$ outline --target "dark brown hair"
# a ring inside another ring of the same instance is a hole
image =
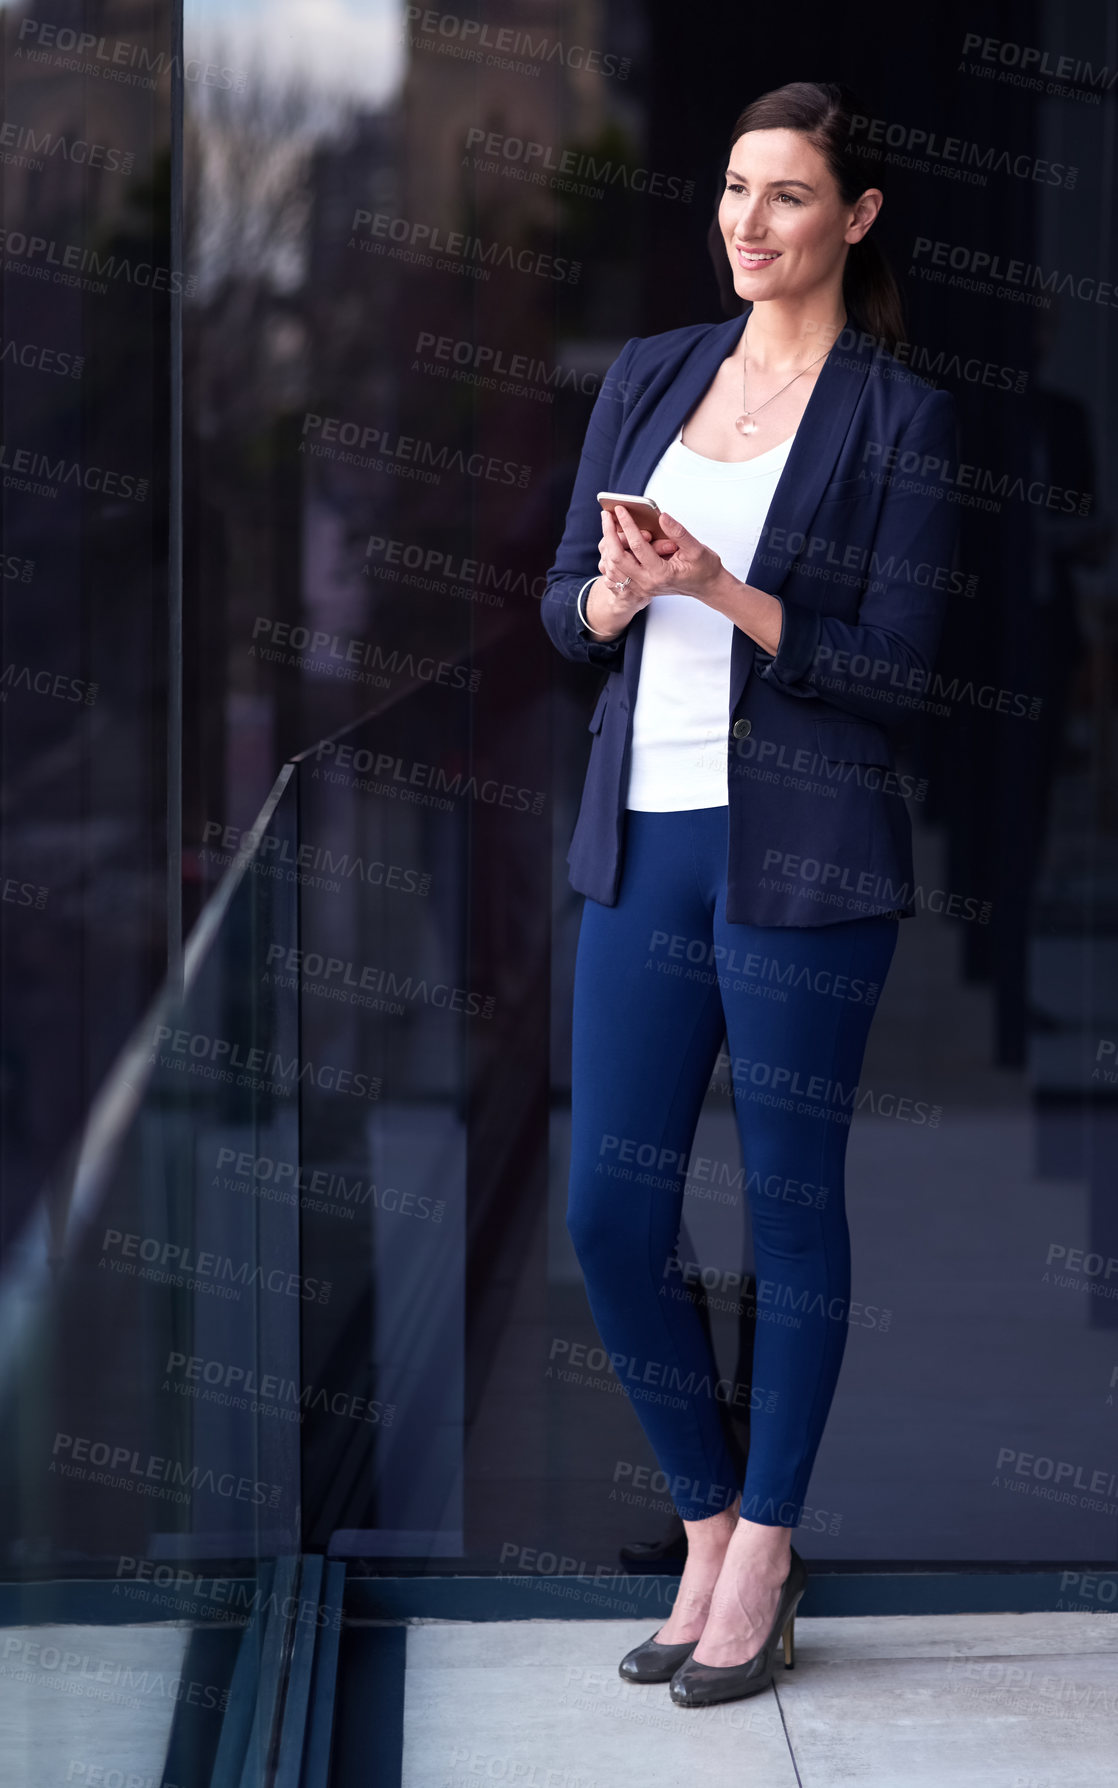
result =
[[[884,190],[882,161],[873,146],[865,142],[855,146],[851,120],[871,115],[850,88],[841,83],[792,82],[762,95],[747,106],[733,125],[727,155],[745,132],[762,129],[790,129],[804,134],[823,158],[835,180],[844,203],[852,204],[869,186]],[[902,300],[897,282],[873,235],[873,226],[860,242],[848,247],[843,280],[843,297],[850,320],[879,340],[891,353],[905,335]],[[716,218],[709,239],[713,254],[716,243],[725,264],[724,247]],[[726,282],[720,275],[720,285],[725,296]]]

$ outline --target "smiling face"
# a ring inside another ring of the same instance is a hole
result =
[[[832,292],[839,297],[846,249],[863,238],[876,216],[883,197],[878,189],[869,189],[851,204],[843,202],[832,171],[804,133],[787,129],[758,129],[743,134],[734,145],[729,158],[718,216],[738,295],[747,300],[794,299],[798,301]]]

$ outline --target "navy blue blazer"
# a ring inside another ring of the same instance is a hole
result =
[[[958,506],[951,499],[958,438],[954,399],[915,375],[864,333],[848,326],[823,362],[782,471],[746,581],[778,598],[784,615],[778,650],[771,656],[735,627],[726,731],[729,809],[726,913],[729,921],[772,926],[814,926],[877,913],[915,912],[909,795],[913,779],[896,772],[895,745],[928,689],[955,564]],[[610,367],[593,405],[562,538],[542,598],[542,621],[553,643],[566,658],[609,670],[589,724],[593,738],[579,812],[567,856],[571,886],[599,903],[616,904],[623,864],[632,722],[647,609],[639,611],[616,641],[596,641],[577,620],[575,596],[599,566],[599,488],[642,493],[654,467],[740,338],[747,312],[725,323],[692,325],[628,341]]]

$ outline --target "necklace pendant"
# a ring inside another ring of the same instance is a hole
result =
[[[744,414],[736,418],[735,425],[738,432],[745,436],[753,435],[757,430],[758,425],[751,416]]]

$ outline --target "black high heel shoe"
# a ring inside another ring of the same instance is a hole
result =
[[[805,1590],[808,1574],[806,1565],[793,1546],[789,1572],[782,1587],[775,1617],[760,1651],[740,1665],[718,1666],[704,1664],[688,1657],[672,1676],[669,1690],[672,1701],[679,1706],[702,1706],[752,1696],[765,1690],[774,1681],[776,1641],[782,1636],[785,1669],[794,1666],[794,1621],[796,1610]]]
[[[619,1674],[627,1681],[639,1684],[668,1682],[689,1656],[698,1641],[670,1644],[661,1643],[651,1637],[625,1655],[619,1665]]]

